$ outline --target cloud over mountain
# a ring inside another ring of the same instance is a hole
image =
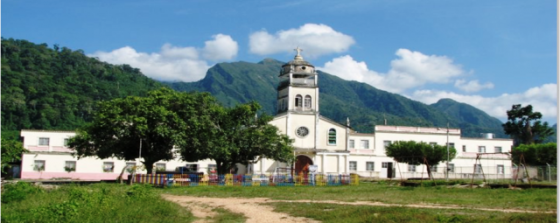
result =
[[[449,98],[472,105],[495,117],[505,120],[507,119],[506,111],[510,109],[513,104],[532,104],[536,111],[541,112],[546,120],[550,120],[556,117],[557,111],[557,85],[553,83],[531,88],[521,93],[505,94],[494,97],[487,97],[469,94],[480,90],[493,88],[494,84],[489,82],[482,84],[477,80],[466,80],[465,77],[470,73],[463,70],[461,66],[446,56],[426,55],[420,52],[400,48],[396,53],[397,59],[391,61],[389,71],[383,73],[369,69],[366,63],[362,61],[357,61],[348,55],[335,58],[317,68],[345,79],[366,83],[377,88],[391,92],[402,94],[412,99],[429,104],[434,103],[443,98]],[[468,93],[463,94],[442,90],[434,90],[426,89],[428,84],[453,84],[456,88]]]
[[[466,92],[475,92],[479,91],[483,89],[492,89],[494,86],[495,85],[489,82],[488,82],[484,84],[480,84],[478,80],[475,80],[467,81],[463,79],[460,79],[455,81],[455,85],[454,86],[459,89]]]
[[[460,66],[447,57],[434,55],[426,55],[420,52],[403,49],[398,49],[395,54],[399,57],[391,62],[391,69],[385,73],[369,70],[365,62],[358,62],[348,55],[336,58],[328,62],[322,67],[317,68],[347,80],[354,80],[366,83],[378,88],[392,92],[399,93],[405,90],[422,86],[429,83],[433,83],[444,84],[449,82],[454,78],[462,75],[466,72]]]
[[[249,40],[250,52],[259,55],[267,55],[285,52],[293,52],[293,49],[298,46],[304,50],[306,56],[312,58],[327,54],[345,52],[356,42],[351,36],[336,31],[332,28],[323,24],[319,24],[307,23],[296,29],[281,30],[272,35],[265,30],[255,32],[250,35]]]
[[[194,47],[180,47],[169,44],[164,44],[159,52],[150,53],[140,52],[129,46],[124,47],[108,52],[98,51],[89,56],[98,58],[103,61],[114,64],[129,64],[130,66],[139,68],[146,76],[163,81],[177,81],[190,82],[202,79],[211,66],[207,60],[214,62],[218,62],[230,60],[236,57],[238,50],[238,44],[229,35],[217,34],[210,40],[205,42],[204,48],[198,49]]]
[[[409,97],[416,100],[429,104],[437,102],[440,98],[450,98],[459,102],[467,103],[480,109],[493,116],[503,120],[507,119],[506,111],[511,109],[512,104],[532,105],[535,111],[540,111],[543,115],[543,119],[550,120],[556,117],[557,113],[557,85],[552,83],[537,86],[520,93],[504,94],[494,97],[485,97],[478,95],[465,95],[447,91],[429,90],[417,90]]]

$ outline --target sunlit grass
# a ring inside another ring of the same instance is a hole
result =
[[[556,222],[556,214],[535,214],[494,212],[462,209],[458,210],[438,209],[427,209],[396,207],[355,206],[331,204],[311,203],[273,203],[269,205],[274,207],[276,211],[288,213],[294,216],[310,218],[326,222],[343,222],[347,223],[358,222],[501,222]]]
[[[459,188],[448,186],[441,186],[407,187],[399,186],[397,182],[363,182],[358,186],[336,186],[314,187],[309,186],[293,187],[237,187],[219,186],[177,187],[163,190],[162,193],[181,195],[217,197],[265,197],[278,200],[332,200],[352,202],[357,201],[368,201],[395,204],[416,204],[453,205],[474,208],[494,208],[540,210],[555,210],[557,206],[556,201],[556,189],[528,189],[522,190],[475,188]]]
[[[1,218],[2,222],[190,222],[194,219],[191,213],[178,205],[164,200],[160,197],[154,188],[142,186],[130,186],[114,184],[97,184],[88,186],[66,185],[57,189],[45,190],[28,195],[22,200],[2,203]],[[6,192],[6,188],[2,189],[3,199]]]

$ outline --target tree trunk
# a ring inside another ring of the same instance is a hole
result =
[[[216,164],[218,175],[223,175],[228,173],[227,170],[226,166],[222,161],[216,160]]]
[[[147,160],[146,159],[143,163],[146,169],[148,174],[152,174],[153,168],[153,166],[156,161]]]
[[[426,165],[428,175],[429,179],[432,179],[432,175],[430,166],[428,165]]]

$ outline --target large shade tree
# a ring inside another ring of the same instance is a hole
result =
[[[557,162],[557,143],[547,143],[545,144],[522,144],[518,146],[513,148],[512,155],[512,161],[518,164],[525,164],[538,166],[551,165],[556,166]],[[521,159],[521,155],[523,155],[523,159]]]
[[[547,122],[542,123],[540,119],[542,118],[542,114],[539,112],[533,111],[532,105],[528,105],[522,108],[521,104],[514,104],[511,109],[507,111],[508,121],[502,125],[505,133],[509,135],[514,141],[514,145],[517,146],[521,144],[541,143],[547,139],[550,135],[554,134],[554,130],[548,126]]]
[[[148,97],[129,96],[121,99],[115,99],[104,102],[100,102],[92,122],[77,131],[77,135],[69,140],[69,146],[75,150],[78,157],[95,156],[102,158],[115,157],[126,160],[133,160],[141,155],[146,170],[151,174],[154,163],[162,160],[166,161],[175,158],[174,145],[185,141],[185,135],[190,131],[197,131],[199,125],[210,119],[207,109],[218,105],[215,99],[207,93],[181,93],[165,88],[148,92]]]
[[[293,161],[293,151],[292,140],[285,135],[280,133],[276,127],[268,123],[272,118],[265,115],[257,116],[259,109],[261,108],[259,104],[255,102],[244,104],[240,104],[232,108],[216,108],[212,110],[212,119],[210,124],[205,125],[201,125],[197,131],[190,132],[186,132],[187,136],[185,139],[195,139],[193,140],[185,140],[177,145],[181,150],[182,158],[187,161],[195,161],[203,159],[212,159],[216,161],[217,169],[219,174],[227,173],[230,169],[234,168],[236,164],[242,164],[246,165],[254,163],[263,158],[269,158],[280,161],[287,162]]]
[[[411,165],[415,165],[426,164],[427,171],[430,177],[432,176],[431,170],[428,166],[433,166],[443,161],[450,160],[454,159],[456,155],[456,149],[453,147],[449,147],[449,156],[448,158],[447,146],[440,145],[434,144],[429,144],[424,142],[408,141],[398,141],[393,143],[386,148],[386,156],[393,157],[395,161]]]

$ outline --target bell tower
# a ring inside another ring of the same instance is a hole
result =
[[[318,77],[313,65],[303,59],[300,51],[304,51],[298,47],[294,50],[297,52],[293,60],[283,65],[279,77],[279,83],[277,88],[278,92],[277,101],[277,114],[288,113],[311,114],[317,114],[319,110],[318,98],[319,100]]]

